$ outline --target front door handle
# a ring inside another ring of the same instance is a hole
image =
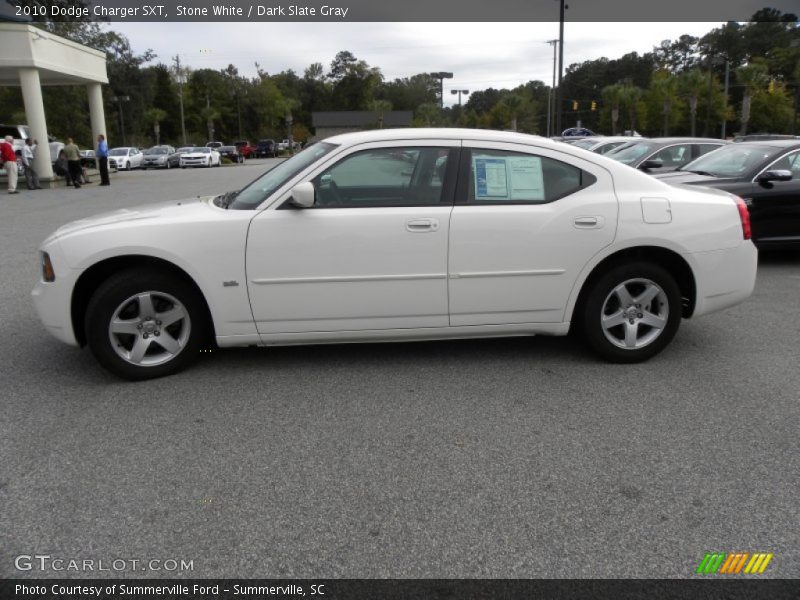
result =
[[[424,218],[419,219],[413,219],[406,221],[406,230],[410,232],[428,232],[437,231],[439,226],[438,219]]]

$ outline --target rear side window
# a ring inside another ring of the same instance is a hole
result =
[[[592,175],[575,166],[547,157],[507,151],[475,149],[465,154],[462,172],[468,173],[466,189],[467,204],[540,204],[552,202],[576,192],[594,183],[597,179]]]

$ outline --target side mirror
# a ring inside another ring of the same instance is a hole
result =
[[[790,181],[793,177],[792,171],[786,170],[769,170],[760,174],[756,179],[757,182],[762,183],[777,181]]]
[[[663,167],[663,161],[656,159],[650,159],[644,161],[639,165],[639,169],[643,170],[654,169],[658,169]]]
[[[303,182],[296,185],[292,190],[289,202],[292,206],[299,208],[310,208],[314,206],[315,198],[315,189],[312,182]]]

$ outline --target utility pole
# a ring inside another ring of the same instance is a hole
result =
[[[183,85],[185,82],[185,76],[180,63],[180,55],[175,55],[174,60],[176,65],[175,69],[176,77],[179,87],[180,115],[181,119],[182,137],[184,147],[187,143],[185,124],[184,106]]]
[[[726,60],[725,67],[724,92],[725,106],[725,110],[722,118],[721,133],[721,139],[725,140],[726,136],[726,120],[728,103],[729,81],[730,61]]]
[[[552,123],[551,119],[553,114],[553,95],[555,90],[556,78],[556,69],[557,53],[558,39],[553,39],[546,42],[553,47],[553,72],[552,85],[548,93],[548,105],[547,122],[546,133],[547,137],[553,135],[551,131]]]
[[[123,146],[127,145],[125,133],[124,119],[123,112],[123,102],[130,101],[130,96],[118,96],[114,95],[109,99],[113,102],[118,102],[119,106],[120,115],[120,119],[122,138]]]
[[[559,56],[558,79],[558,83],[555,106],[556,114],[556,132],[562,132],[562,106],[563,101],[562,94],[563,64],[564,32],[565,10],[565,0],[560,0],[560,12],[559,35]]]
[[[710,120],[713,86],[713,64],[714,58],[713,54],[710,54],[708,60],[709,77],[708,82],[708,94],[705,119],[703,131],[703,137],[709,137],[710,128]]]

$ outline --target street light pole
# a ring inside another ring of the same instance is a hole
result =
[[[455,90],[451,90],[451,95],[458,95],[458,106],[461,107],[462,103],[462,93],[463,95],[467,95],[471,92],[470,91],[466,89],[461,89]]]
[[[433,72],[429,75],[432,77],[439,80],[440,84],[440,109],[444,110],[443,109],[443,80],[447,78],[448,80],[453,78],[453,72]]]

